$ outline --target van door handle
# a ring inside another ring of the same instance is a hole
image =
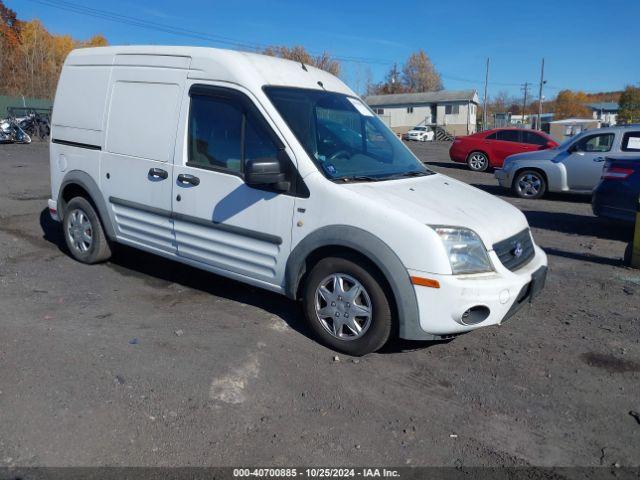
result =
[[[168,172],[162,169],[158,168],[151,168],[148,173],[149,177],[164,179],[168,178]]]
[[[187,174],[179,174],[177,178],[177,182],[184,184],[190,184],[194,186],[196,186],[200,184],[200,179],[197,177],[193,175]]]

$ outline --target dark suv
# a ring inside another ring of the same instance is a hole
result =
[[[640,156],[633,157],[606,157],[601,180],[594,190],[592,200],[592,207],[594,214],[598,216],[631,223],[635,222],[640,200]]]

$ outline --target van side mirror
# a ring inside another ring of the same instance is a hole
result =
[[[285,191],[289,189],[290,184],[287,180],[287,176],[284,170],[280,154],[277,159],[272,157],[251,159],[246,162],[244,174],[245,182],[249,186],[257,188],[271,187],[277,190]]]

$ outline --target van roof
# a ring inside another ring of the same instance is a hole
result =
[[[215,80],[235,83],[251,89],[269,85],[289,86],[320,90],[325,89],[331,91],[353,95],[352,91],[338,78],[320,69],[297,62],[260,54],[215,48],[183,46],[143,46],[119,46],[76,49],[71,52],[65,62],[65,66],[121,66],[189,69],[189,78],[205,80]]]

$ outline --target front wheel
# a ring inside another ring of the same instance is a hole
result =
[[[521,198],[532,199],[540,199],[546,192],[546,181],[544,177],[540,172],[532,170],[525,170],[517,174],[512,185],[512,190],[514,194]]]
[[[347,256],[341,257],[337,256],[323,259],[316,264],[308,275],[304,286],[303,299],[305,315],[310,326],[323,343],[334,349],[351,355],[360,356],[376,351],[382,347],[390,337],[392,325],[391,307],[383,286],[384,282],[372,268],[363,265],[356,259]]]
[[[489,161],[487,155],[481,152],[472,152],[467,159],[467,163],[469,167],[473,171],[482,172],[486,171],[489,167]]]

